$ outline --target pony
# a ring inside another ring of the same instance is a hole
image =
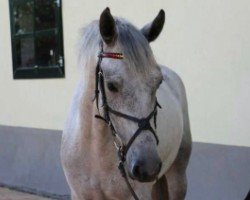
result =
[[[132,199],[149,200],[169,199],[174,200],[183,200],[186,194],[187,186],[186,170],[190,155],[192,142],[189,122],[187,101],[184,86],[180,77],[173,71],[167,67],[157,63],[150,46],[150,42],[154,41],[162,31],[165,20],[165,12],[161,9],[155,19],[140,30],[124,19],[112,16],[110,9],[106,8],[101,14],[99,20],[95,20],[84,28],[79,44],[79,64],[81,71],[80,79],[76,88],[67,120],[63,131],[61,149],[61,160],[65,175],[71,191],[72,200],[128,200]]]

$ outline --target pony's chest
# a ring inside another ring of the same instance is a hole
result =
[[[124,196],[128,196],[126,186],[117,166],[118,160],[116,160],[116,152],[111,153],[113,148],[107,149],[110,155],[97,153],[97,151],[91,147],[96,145],[90,145],[84,152],[77,151],[70,157],[76,157],[68,164],[71,166],[68,170],[69,174],[68,178],[72,180],[72,184],[79,189],[76,189],[83,195],[84,199],[94,199],[98,200],[111,199],[120,199],[122,200]],[[90,152],[92,153],[85,153]],[[118,197],[120,198],[113,198]]]
[[[104,173],[98,172],[98,174],[92,173],[91,173],[86,176],[86,172],[84,178],[86,180],[83,186],[84,190],[83,192],[84,194],[84,198],[89,199],[98,199],[102,200],[106,199],[119,200],[126,200],[130,199],[130,193],[125,184],[120,174],[118,174],[114,169],[114,173]]]
[[[117,180],[103,181],[102,183],[98,182],[100,181],[92,180],[92,183],[87,186],[85,184],[84,193],[84,199],[106,200],[132,200],[134,199],[131,193],[128,188],[128,187],[123,180],[115,181]],[[141,200],[150,200],[151,198],[151,191],[152,187],[147,186],[143,186],[133,185],[133,189],[139,198]]]

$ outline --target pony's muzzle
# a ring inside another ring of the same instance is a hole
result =
[[[147,165],[146,162],[138,160],[139,161],[136,161],[132,167],[131,174],[131,178],[135,179],[141,182],[149,182],[154,181],[157,177],[160,171],[162,166],[162,162],[160,160],[155,162],[150,165],[152,166]]]

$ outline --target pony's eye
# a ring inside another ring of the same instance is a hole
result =
[[[118,88],[115,83],[109,82],[107,84],[108,89],[112,92],[118,92]]]

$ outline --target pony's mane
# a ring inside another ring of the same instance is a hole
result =
[[[119,45],[120,48],[128,65],[130,67],[134,70],[141,71],[146,71],[146,67],[156,63],[155,62],[151,49],[148,42],[141,32],[135,27],[131,24],[125,20],[120,18],[115,18],[118,36],[117,37],[116,45]],[[99,21],[95,20],[84,28],[82,30],[80,43],[79,60],[79,66],[83,67],[87,66],[97,62],[97,54],[100,50],[100,45],[101,37],[99,29]]]

